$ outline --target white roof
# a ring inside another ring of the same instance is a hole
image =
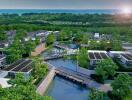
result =
[[[88,52],[92,52],[95,53],[93,52],[102,53],[108,53],[106,51],[100,50],[88,50]]]
[[[125,51],[110,51],[110,53],[122,54],[126,54],[127,52],[127,54],[131,52]]]
[[[7,88],[12,86],[6,82],[10,80],[11,79],[4,78],[0,78],[0,86],[1,84],[2,88]]]
[[[99,37],[99,33],[95,33],[94,37],[95,35],[95,37]]]

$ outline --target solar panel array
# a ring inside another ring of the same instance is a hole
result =
[[[132,60],[132,55],[130,54],[121,54],[122,56],[128,60]]]
[[[105,53],[99,52],[89,52],[89,58],[92,59],[98,60],[103,59],[109,58],[107,57],[109,56]]]
[[[31,66],[32,60],[20,59],[22,60],[19,60],[14,63],[8,67],[3,70],[8,71],[21,72],[27,72],[31,70],[33,68]]]

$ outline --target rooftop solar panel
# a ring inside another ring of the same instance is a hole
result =
[[[20,70],[31,62],[31,60],[28,60],[22,63],[18,66],[11,71],[19,71]]]
[[[89,53],[89,58],[91,59],[95,59],[95,58],[93,53]]]
[[[98,59],[102,59],[102,56],[101,58],[100,53],[94,53],[94,54],[97,60]]]
[[[132,61],[132,55],[131,54],[127,54],[127,57],[128,55],[131,59]]]
[[[8,67],[3,70],[9,71],[14,68],[18,65],[24,61],[24,59],[20,59],[22,60],[19,60],[12,64]]]
[[[20,71],[24,72],[27,72],[31,70],[33,68],[30,66],[28,66],[24,68]]]
[[[120,54],[128,60],[132,60],[130,57],[125,54]]]
[[[100,53],[100,54],[104,60],[105,59],[109,57],[104,53]]]

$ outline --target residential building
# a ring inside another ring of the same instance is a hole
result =
[[[100,38],[100,34],[99,33],[95,33],[94,35],[94,39],[99,39]]]
[[[130,66],[128,65],[132,66],[132,54],[128,51],[110,51],[109,54],[112,58],[118,58],[120,61],[121,62],[124,64]]]
[[[123,43],[122,46],[123,49],[132,53],[132,43]]]
[[[88,50],[88,57],[90,61],[90,65],[97,65],[97,63],[105,59],[109,58],[109,57],[106,51],[102,51],[94,50]]]
[[[15,77],[16,73],[21,73],[26,77],[24,78],[29,78],[30,74],[31,74],[33,61],[29,59],[21,59],[13,63],[7,67],[2,70],[2,71],[7,72],[8,72],[8,75],[11,76]]]

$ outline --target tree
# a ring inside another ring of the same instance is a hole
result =
[[[90,34],[83,34],[82,43],[84,44],[88,44],[88,40],[90,36],[88,35]]]
[[[29,54],[30,56],[30,54],[34,49],[36,45],[36,42],[31,40],[30,40],[24,43],[24,52],[25,54]]]
[[[95,67],[95,71],[96,75],[102,76],[103,80],[107,79],[109,76],[114,76],[116,72],[116,71],[118,68],[118,66],[110,59],[106,59],[104,60],[103,60],[98,63],[96,69]]]
[[[122,50],[122,48],[121,41],[119,40],[116,40],[112,41],[112,49],[117,51]]]
[[[83,34],[81,34],[81,31],[79,31],[75,34],[73,34],[74,39],[72,40],[76,42],[81,42],[83,38]]]
[[[88,66],[88,56],[87,49],[83,48],[79,50],[77,57],[78,62],[81,67],[87,68]]]
[[[0,32],[0,40],[6,40],[7,38],[6,33],[5,33],[1,31]]]
[[[130,90],[130,86],[132,86],[132,77],[131,77],[127,74],[119,74],[115,80],[111,83],[112,89],[113,87],[112,94],[123,100],[124,98],[128,96],[131,92]]]
[[[48,70],[48,66],[42,62],[43,60],[37,57],[33,59],[35,63],[34,64],[33,74],[34,78],[36,78],[37,80],[37,78],[41,79],[46,75]]]
[[[104,100],[105,96],[104,92],[102,92],[93,88],[91,90],[90,88],[89,99],[92,100]],[[109,100],[108,98],[107,100]]]
[[[4,89],[0,88],[0,96],[1,100],[51,100],[51,98],[47,96],[40,96],[40,95],[36,93],[36,89],[34,85],[32,83],[32,78],[28,80],[25,80],[25,79],[22,74],[17,74],[15,78],[16,79],[11,80],[10,82],[12,85],[12,87]]]
[[[8,48],[7,48],[6,52],[7,50],[6,54],[7,52],[7,62],[10,63],[11,63],[21,58],[22,58],[22,54],[24,53],[24,47],[20,41],[21,40],[16,39],[10,47]]]
[[[71,39],[72,36],[72,32],[68,30],[64,29],[66,30],[62,30],[59,35],[58,38],[59,41],[63,41]]]
[[[46,44],[49,45],[53,44],[55,40],[55,37],[53,33],[52,33],[48,35],[46,39]]]

